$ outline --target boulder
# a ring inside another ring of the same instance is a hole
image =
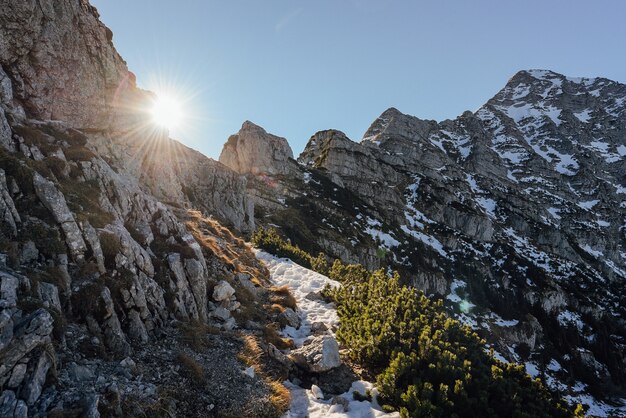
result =
[[[25,402],[16,398],[15,392],[8,390],[4,390],[0,395],[0,416],[10,418],[26,418],[28,413],[28,408]]]
[[[44,178],[36,172],[33,179],[33,186],[38,197],[43,204],[52,214],[55,220],[61,227],[66,238],[66,242],[73,256],[77,259],[81,259],[83,253],[88,249],[83,239],[82,233],[75,221],[74,217],[68,206],[63,194],[58,191],[54,183]]]
[[[214,288],[213,293],[213,299],[219,302],[228,300],[235,294],[235,290],[229,283],[222,279]]]
[[[28,406],[33,406],[40,396],[45,382],[48,371],[52,364],[48,353],[44,351],[40,353],[40,354],[32,370],[25,379],[25,384],[23,385],[21,395],[25,400]]]
[[[329,371],[334,368],[339,367],[342,363],[340,357],[338,344],[334,337],[327,335],[321,336],[314,336],[301,347],[292,351],[291,356],[295,363],[310,371],[318,373]]]
[[[283,326],[289,326],[298,329],[301,324],[301,320],[298,314],[294,310],[290,308],[286,308],[279,314],[277,319],[279,323]]]
[[[62,309],[57,286],[53,284],[45,282],[39,282],[39,291],[40,297],[44,304],[45,305],[53,308],[59,312],[63,312],[60,310]]]
[[[40,308],[24,318],[14,325],[13,338],[5,349],[0,354],[0,383],[6,382],[10,376],[9,374],[17,363],[37,347],[43,346],[51,341],[51,335],[53,328],[53,320],[50,314],[47,310]]]

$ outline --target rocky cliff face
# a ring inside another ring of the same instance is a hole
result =
[[[42,1],[29,0],[18,2],[5,2],[0,13],[0,63],[11,78],[14,92],[14,100],[25,108],[30,116],[44,120],[52,119],[65,121],[78,128],[104,127],[109,121],[110,109],[127,89],[134,87],[134,78],[128,71],[124,62],[113,47],[111,31],[99,22],[97,10],[84,0]]]
[[[584,389],[596,395],[623,396],[626,383],[624,284],[626,277],[625,201],[626,147],[626,86],[606,79],[571,78],[550,71],[534,70],[518,72],[497,95],[475,112],[466,112],[455,120],[425,121],[389,108],[374,122],[360,142],[353,142],[338,130],[315,133],[298,159],[300,166],[288,176],[249,177],[250,194],[265,197],[257,200],[257,223],[279,225],[283,233],[303,247],[371,267],[386,266],[400,270],[407,281],[429,293],[442,296],[454,312],[484,334],[503,358],[526,362],[529,373],[544,374],[554,388],[580,397]]]
[[[244,366],[237,358],[243,342],[229,331],[261,329],[271,322],[267,273],[245,244],[222,225],[243,233],[254,228],[251,200],[245,195],[246,179],[224,166],[176,142],[149,123],[145,110],[153,95],[135,88],[134,79],[111,44],[111,32],[98,21],[97,11],[84,0],[60,1],[7,1],[0,7],[0,388],[0,417],[57,416],[125,416],[167,411],[168,415],[192,416],[200,410],[209,415],[240,415],[251,410],[259,414],[275,414],[270,384],[258,376],[249,378],[244,388],[239,378]],[[215,370],[211,380],[205,379],[204,370]]]

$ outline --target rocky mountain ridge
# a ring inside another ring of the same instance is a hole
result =
[[[466,112],[454,120],[439,122],[422,120],[389,108],[372,124],[360,142],[354,142],[337,130],[321,131],[311,137],[296,166],[258,156],[260,175],[247,174],[249,194],[254,198],[257,224],[279,227],[283,234],[304,248],[374,268],[381,266],[400,270],[407,281],[426,292],[442,296],[454,312],[484,334],[504,359],[525,362],[530,373],[545,375],[555,388],[575,398],[583,386],[599,396],[607,392],[623,398],[625,357],[624,284],[626,277],[625,222],[626,85],[604,79],[571,78],[543,69],[516,73],[502,90],[475,112]],[[254,153],[263,148],[242,139],[238,154]],[[228,165],[235,149],[225,146],[220,160]],[[262,170],[273,163],[284,167]],[[272,142],[266,135],[254,141]],[[245,128],[237,136],[246,136]]]
[[[389,108],[374,122],[361,142],[354,142],[335,129],[316,133],[296,161],[287,141],[247,121],[228,141],[218,163],[175,141],[151,123],[145,111],[154,95],[140,89],[112,43],[113,36],[86,0],[10,0],[0,10],[0,388],[0,416],[198,416],[280,415],[286,408],[283,381],[294,374],[343,394],[347,369],[334,361],[330,376],[319,375],[319,355],[339,356],[324,343],[305,346],[299,366],[279,350],[292,345],[277,334],[282,326],[298,327],[296,310],[285,289],[273,288],[266,268],[241,238],[259,225],[275,227],[306,250],[375,268],[399,269],[408,283],[446,301],[451,311],[482,333],[503,359],[525,362],[528,373],[542,375],[555,391],[573,401],[585,400],[606,412],[624,397],[624,204],[624,85],[603,79],[572,79],[548,71],[521,71],[483,108],[447,122],[424,121]]]

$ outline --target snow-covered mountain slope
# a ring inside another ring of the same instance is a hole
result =
[[[334,330],[338,325],[337,313],[333,304],[311,296],[316,295],[327,285],[335,287],[340,284],[325,276],[301,266],[288,259],[276,257],[263,251],[256,250],[256,257],[263,262],[270,272],[271,281],[278,286],[287,286],[297,300],[298,308],[298,314],[301,319],[301,325],[297,328],[287,326],[283,331],[284,335],[293,339],[297,346],[301,347],[313,334],[312,328],[313,324],[323,324],[328,328],[327,333],[334,338]],[[380,417],[395,418],[399,417],[399,413],[384,413],[374,399],[370,402],[365,400],[361,401],[354,400],[354,391],[364,395],[368,390],[375,394],[376,390],[371,383],[360,380],[354,380],[348,391],[331,399],[318,398],[324,393],[318,387],[307,389],[296,385],[289,381],[284,382],[291,392],[291,407],[283,418],[320,418],[325,417],[344,418]]]
[[[283,233],[303,248],[373,268],[388,267],[400,270],[405,280],[428,293],[443,296],[452,310],[474,325],[505,359],[532,363],[539,374],[555,375],[565,386],[564,393],[586,385],[586,392],[603,399],[617,399],[626,396],[626,312],[624,308],[626,268],[626,85],[605,79],[570,78],[550,71],[532,70],[518,72],[497,95],[475,112],[466,112],[454,120],[425,121],[389,108],[371,125],[361,142],[354,142],[338,131],[321,131],[313,136],[296,164],[291,160],[274,162],[283,166],[281,174],[262,173],[248,176],[248,190],[255,203],[256,222],[280,227]],[[550,370],[556,361],[561,368]]]

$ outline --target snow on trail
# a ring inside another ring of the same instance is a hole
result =
[[[312,292],[319,292],[328,284],[334,287],[339,286],[338,282],[332,280],[325,276],[303,267],[286,258],[278,258],[266,252],[254,249],[256,257],[264,263],[270,272],[271,280],[277,287],[287,285],[296,299],[298,307],[298,313],[302,321],[301,328],[286,327],[282,334],[293,339],[297,346],[301,346],[311,334],[311,324],[318,322],[323,322],[331,332],[338,326],[339,321],[334,304],[326,303],[322,300],[310,300],[305,297]],[[346,412],[341,405],[332,405],[330,400],[316,399],[310,390],[304,389],[286,380],[285,385],[290,391],[292,398],[289,411],[282,418],[319,418],[323,417],[340,418],[374,418],[378,417],[393,418],[399,417],[398,413],[384,413],[376,402],[354,401],[353,394],[356,390],[363,395],[369,388],[375,395],[376,391],[371,383],[363,381],[354,381],[349,391],[339,396],[344,398],[350,403]]]
[[[311,325],[316,322],[323,322],[331,332],[338,326],[339,320],[334,305],[326,303],[322,300],[310,300],[305,297],[312,292],[320,292],[328,284],[334,287],[340,286],[338,282],[332,280],[325,276],[301,266],[286,258],[278,258],[261,250],[255,250],[256,257],[264,263],[270,272],[272,283],[277,286],[288,286],[296,299],[298,308],[298,313],[302,321],[300,328],[287,327],[283,330],[283,334],[293,339],[297,347],[301,347],[303,343],[311,334]]]

